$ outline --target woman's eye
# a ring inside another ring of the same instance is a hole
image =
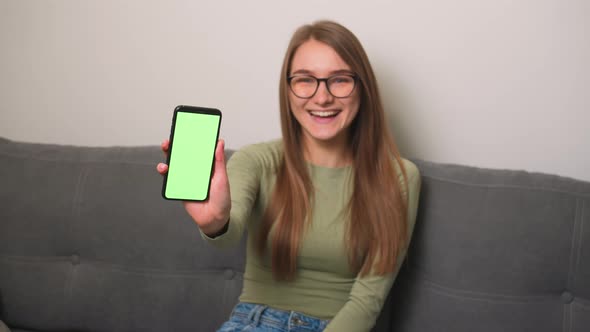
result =
[[[312,83],[316,80],[310,77],[302,77],[297,79],[297,82],[304,83]]]
[[[352,81],[350,77],[344,76],[342,77],[336,77],[332,78],[332,82],[335,83],[339,84],[346,83],[350,83]]]

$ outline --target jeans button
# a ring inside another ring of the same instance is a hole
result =
[[[298,317],[293,317],[292,322],[295,325],[300,326],[306,324]]]

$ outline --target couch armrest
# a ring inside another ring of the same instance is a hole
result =
[[[0,319],[0,332],[10,332],[10,330]]]

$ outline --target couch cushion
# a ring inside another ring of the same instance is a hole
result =
[[[416,161],[422,175],[422,186],[418,219],[407,261],[392,291],[392,331],[578,331],[590,331],[590,222],[590,183],[551,175],[504,170],[493,170]]]
[[[164,159],[158,146],[97,148],[23,143],[0,140],[0,288],[0,315],[8,325],[30,330],[123,331],[183,331],[212,330],[226,319],[240,292],[244,262],[243,243],[237,248],[225,251],[212,248],[202,241],[196,226],[184,211],[180,202],[164,200],[161,196],[162,178],[155,170],[156,163]]]

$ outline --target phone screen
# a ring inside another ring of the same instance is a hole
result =
[[[213,170],[214,157],[221,121],[221,112],[216,109],[188,106],[178,106],[174,112],[170,138],[168,161],[168,171],[164,179],[162,195],[165,199],[201,201],[208,199],[210,183]]]

